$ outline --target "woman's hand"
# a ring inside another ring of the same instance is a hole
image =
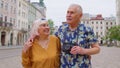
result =
[[[26,53],[26,52],[32,45],[32,43],[34,39],[36,36],[35,34],[32,34],[29,39],[25,42],[23,49],[23,52]]]
[[[26,41],[23,47],[23,51],[25,54],[28,49],[29,51],[29,49],[32,45],[33,39],[28,39],[28,41]]]

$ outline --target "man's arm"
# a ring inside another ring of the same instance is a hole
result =
[[[91,45],[92,47],[88,49],[80,47],[81,46],[76,46],[72,47],[72,48],[70,52],[71,54],[75,54],[88,55],[92,55],[96,54],[100,52],[100,47],[98,43],[94,43],[96,44]]]
[[[92,48],[87,49],[83,49],[84,53],[88,55],[92,55],[96,54],[100,52],[100,47],[98,43],[94,43],[96,44],[92,44],[91,47]]]

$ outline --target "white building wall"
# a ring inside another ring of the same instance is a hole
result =
[[[105,30],[104,26],[105,28],[104,21],[105,20],[90,20],[90,24],[93,29],[95,34],[98,38],[98,39],[100,43],[101,38],[105,35]]]
[[[94,20],[96,19],[91,20],[93,19],[90,20],[90,18],[86,18],[85,16],[81,19],[81,23],[83,23],[87,26],[91,26],[89,27],[93,28],[95,34],[98,38],[99,44],[104,36],[105,38],[105,36],[107,32],[107,28],[106,30],[107,27],[108,29],[111,28],[111,27],[116,25],[116,21],[115,17],[109,17],[105,19],[100,20],[98,19]],[[86,16],[89,17],[91,16]],[[105,24],[108,23],[107,25]],[[112,24],[111,25],[111,23],[112,23]],[[104,44],[104,41],[103,42]]]
[[[45,16],[44,18],[39,10],[37,10],[36,13],[36,19],[45,18]]]
[[[42,18],[46,18],[46,7],[44,7],[40,6],[40,3],[38,2],[33,2],[32,4],[37,8],[36,17],[36,19]],[[39,13],[40,15],[41,16],[38,15]]]
[[[22,0],[18,0],[17,3],[17,11],[18,9],[17,14],[17,27],[15,27],[19,30],[22,28],[26,28],[27,30],[27,27],[26,27],[28,24],[28,5],[26,1]]]
[[[28,31],[27,33],[28,29],[28,23],[29,25],[28,19],[29,5],[27,1],[28,1],[30,0],[25,1],[27,0],[0,0],[0,4],[2,3],[3,3],[3,7],[0,5],[0,18],[1,16],[3,17],[3,21],[5,21],[5,16],[7,16],[7,21],[8,23],[12,23],[13,24],[13,28],[11,27],[10,29],[5,27],[4,29],[4,27],[0,27],[0,47],[1,45],[1,32],[5,31],[4,32],[6,33],[5,40],[5,45],[8,45],[9,44],[11,40],[10,37],[11,39],[11,34],[13,34],[13,40],[12,44],[13,43],[12,45],[17,45],[19,41],[19,43],[24,43],[28,34],[27,35]],[[46,17],[45,14],[42,14],[39,10],[34,7],[32,7],[36,9],[34,10],[38,12],[35,12],[34,18],[38,19],[39,18],[43,18],[43,17],[45,18]],[[43,12],[45,13],[47,12]]]
[[[117,25],[120,25],[120,0],[116,0],[116,21]]]
[[[16,13],[17,17],[17,20],[15,29],[17,29],[13,32],[15,32],[14,39],[17,39],[13,41],[17,43],[13,43],[16,45],[18,45],[16,44],[21,45],[25,42],[26,33],[22,32],[23,30],[26,31],[28,30],[28,2],[24,0],[17,0],[17,15]],[[19,38],[21,39],[18,39],[18,35],[22,36],[20,37]],[[20,44],[18,44],[18,40],[19,41]]]
[[[16,0],[0,0],[0,16],[2,16],[3,20],[6,24],[8,23],[12,23],[13,25],[13,27],[16,22]],[[12,32],[13,34],[13,29],[8,27],[3,27],[3,26],[0,28],[0,32],[1,32],[6,31],[4,32],[6,33],[5,36],[5,45],[9,45],[8,44],[10,40],[10,36],[9,36]],[[1,40],[0,41],[0,46],[1,44]],[[1,6],[2,3],[3,6]],[[5,20],[6,18],[6,22]],[[1,34],[1,33],[0,34],[1,37]],[[0,37],[0,39],[2,38]],[[11,27],[12,27],[12,26],[11,25]]]

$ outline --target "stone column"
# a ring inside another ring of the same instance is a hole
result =
[[[14,30],[13,35],[13,46],[16,46],[17,44],[17,38],[18,32]]]
[[[5,38],[5,46],[8,46],[8,44],[10,40],[10,34],[7,30]]]

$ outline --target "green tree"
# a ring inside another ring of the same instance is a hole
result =
[[[108,28],[108,32],[106,36],[107,39],[120,41],[120,25],[118,26],[114,26],[109,29]]]
[[[54,23],[52,19],[48,19],[48,21],[50,28],[51,31],[50,34],[53,34],[54,30]]]

